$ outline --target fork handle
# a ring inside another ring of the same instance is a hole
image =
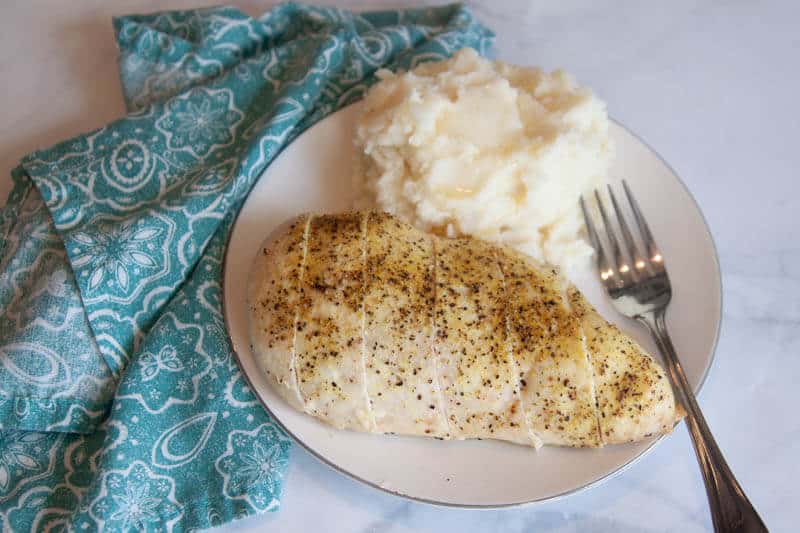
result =
[[[768,530],[732,473],[711,433],[681,366],[666,327],[664,309],[638,317],[649,329],[663,355],[668,373],[676,393],[687,413],[686,422],[703,475],[715,532],[764,532]]]

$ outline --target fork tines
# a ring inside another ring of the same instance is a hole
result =
[[[635,280],[641,277],[660,273],[664,271],[663,258],[655,242],[638,204],[632,194],[627,183],[624,179],[622,185],[640,237],[646,253],[642,253],[641,249],[628,224],[611,186],[607,187],[613,214],[610,215],[599,190],[595,189],[594,195],[602,224],[600,231],[604,229],[606,245],[597,229],[584,198],[579,199],[590,241],[596,253],[601,279],[607,283],[615,281],[620,284],[629,277]]]

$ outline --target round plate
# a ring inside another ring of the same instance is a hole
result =
[[[540,450],[496,441],[442,441],[426,438],[372,435],[334,429],[292,408],[273,392],[258,368],[249,347],[246,305],[246,282],[254,255],[263,240],[287,219],[303,212],[334,212],[349,209],[353,196],[351,185],[352,142],[358,107],[357,103],[330,116],[301,135],[277,157],[255,185],[237,219],[227,249],[224,274],[224,310],[229,332],[243,372],[265,407],[293,438],[319,459],[354,478],[391,493],[431,503],[473,507],[498,507],[551,499],[590,486],[625,468],[655,444],[655,438],[635,444],[610,446],[599,450],[545,447]],[[617,156],[610,175],[626,179],[634,192],[666,259],[674,294],[666,319],[689,381],[699,390],[712,361],[720,323],[721,293],[718,259],[706,223],[692,196],[668,165],[650,148],[630,132],[614,122],[610,132],[617,145]],[[656,354],[648,334],[637,324],[612,311],[593,272],[570,273],[573,280],[600,312]]]

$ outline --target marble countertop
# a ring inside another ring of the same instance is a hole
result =
[[[793,505],[800,500],[797,398],[789,393],[800,380],[800,248],[795,235],[800,227],[797,169],[800,165],[800,72],[797,68],[800,38],[796,28],[800,4],[784,1],[747,2],[678,0],[670,3],[510,0],[493,2],[469,2],[480,19],[497,32],[496,57],[512,62],[567,69],[607,101],[611,114],[643,137],[675,168],[703,208],[719,251],[723,276],[724,318],[716,361],[699,400],[730,465],[772,531],[788,531],[794,527]],[[600,486],[555,502],[504,510],[474,511],[439,508],[386,495],[336,473],[297,447],[289,470],[281,511],[227,525],[228,531],[327,531],[331,532],[472,531],[703,531],[711,528],[703,485],[688,436],[683,426],[629,470]],[[8,172],[25,152],[102,125],[123,114],[110,18],[115,14],[218,3],[201,0],[172,1],[94,0],[78,3],[43,0],[0,7],[0,64],[6,96],[0,106],[0,198],[11,188]],[[341,1],[336,4],[357,9],[410,4],[402,1]],[[269,2],[235,2],[254,15],[269,7]]]

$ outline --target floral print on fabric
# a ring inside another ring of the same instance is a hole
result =
[[[222,318],[220,281],[225,244],[236,213],[249,190],[278,152],[302,131],[334,111],[359,99],[374,81],[378,68],[410,68],[420,62],[445,58],[465,45],[485,52],[493,36],[461,6],[354,14],[338,9],[286,3],[255,19],[234,8],[212,8],[116,18],[120,74],[129,115],[104,127],[26,157],[17,173],[19,185],[0,214],[1,332],[15,332],[0,343],[0,457],[0,529],[12,531],[191,531],[278,507],[291,447],[289,440],[259,404],[235,362]]]

